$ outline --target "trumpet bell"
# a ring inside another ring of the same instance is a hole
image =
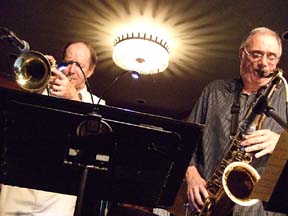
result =
[[[254,188],[255,184],[259,181],[260,177],[260,176],[256,170],[250,165],[244,162],[233,162],[227,166],[224,171],[222,178],[222,182],[224,190],[228,197],[235,203],[242,206],[249,206],[253,205],[258,202],[258,199],[253,199],[249,198]]]
[[[16,81],[19,86],[24,89],[31,92],[35,92],[38,90],[43,89],[46,85],[49,80],[50,76],[50,71],[51,67],[49,62],[45,56],[39,52],[35,51],[29,51],[31,52],[19,54],[19,56],[14,63],[13,67],[13,71],[15,75]]]

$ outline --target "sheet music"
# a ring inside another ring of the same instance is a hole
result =
[[[273,191],[279,179],[283,169],[284,168],[288,158],[288,133],[284,131],[281,135],[272,155],[269,159],[266,167],[263,174],[262,174],[261,178],[254,188],[254,189],[250,197],[251,198],[255,198],[264,201],[268,202]]]

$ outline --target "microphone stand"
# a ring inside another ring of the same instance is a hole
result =
[[[287,132],[288,132],[288,127],[287,122],[282,119],[275,111],[272,107],[269,106],[267,100],[266,102],[266,106],[264,112],[266,116],[271,117]],[[288,85],[286,80],[282,75],[282,70],[280,69],[278,69],[279,73],[279,77],[282,82],[283,82],[286,94],[286,102],[285,104],[287,109],[288,101]]]
[[[272,117],[287,133],[288,131],[288,127],[286,126],[288,126],[286,122],[277,114],[273,108],[268,106],[265,112],[265,113],[268,117]]]
[[[135,71],[128,71],[128,70],[121,73],[120,73],[104,91],[97,101],[96,105],[99,105],[104,96],[108,93],[118,80],[126,74],[126,73],[131,72],[133,76],[139,78],[139,73]],[[107,216],[109,211],[110,205],[111,207],[111,202],[106,200],[99,200],[99,204],[98,213],[99,216]],[[86,178],[85,175],[87,176],[86,170],[85,169],[83,175],[84,177],[82,178]],[[95,111],[97,114],[97,107]],[[76,213],[74,216],[78,216]],[[86,181],[85,179],[84,181]]]
[[[11,31],[7,28],[5,27],[1,27],[0,25],[0,38],[1,40],[5,40],[7,41],[18,49],[21,53],[28,53],[30,51],[30,47],[29,43],[25,41],[18,38],[15,33]]]

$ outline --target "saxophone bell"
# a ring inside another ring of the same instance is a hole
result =
[[[242,162],[236,161],[238,162],[233,162],[226,167],[222,176],[222,182],[224,190],[228,197],[234,202],[239,205],[244,206],[249,206],[253,205],[258,202],[258,199],[253,199],[249,198],[252,192],[255,185],[259,180],[260,179],[260,175],[258,173],[255,168],[254,168],[250,165],[244,162]]]

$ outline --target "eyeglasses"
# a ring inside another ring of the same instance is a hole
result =
[[[262,59],[264,56],[266,54],[266,58],[268,63],[273,64],[279,63],[278,62],[280,58],[281,57],[277,57],[275,54],[271,53],[266,53],[260,51],[250,51],[250,52],[245,49],[247,48],[243,48],[244,51],[249,58],[250,56],[250,61],[252,62],[256,62],[262,60]]]

